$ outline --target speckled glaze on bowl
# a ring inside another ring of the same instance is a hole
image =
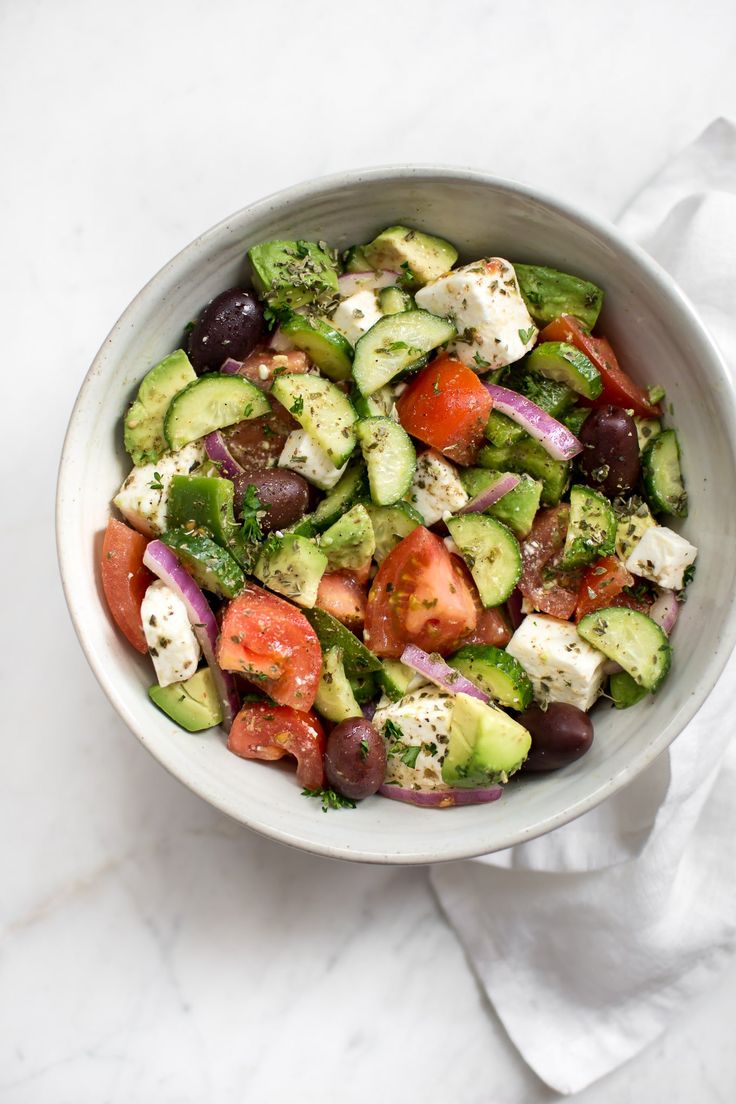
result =
[[[679,734],[710,692],[736,641],[736,409],[731,379],[710,337],[674,281],[611,226],[526,187],[472,171],[431,167],[397,167],[345,173],[294,187],[245,208],[196,239],[158,273],[128,307],[103,344],[83,384],[71,418],[62,455],[57,498],[57,539],[64,590],[77,634],[95,675],[122,718],[153,755],[178,779],[210,803],[256,831],[287,844],[330,857],[375,863],[418,864],[465,858],[501,849],[553,830],[599,804],[634,778]],[[496,804],[428,812],[378,798],[365,801],[355,811],[323,815],[319,803],[302,798],[290,769],[240,760],[228,752],[220,730],[188,735],[152,706],[145,691],[153,676],[147,660],[135,654],[111,625],[101,593],[97,562],[111,497],[130,467],[122,447],[121,416],[144,373],[179,342],[183,328],[215,294],[246,276],[245,252],[252,243],[273,237],[324,239],[341,248],[368,239],[387,224],[402,222],[450,238],[467,260],[490,254],[548,264],[585,275],[606,289],[602,327],[639,382],[664,384],[684,447],[684,463],[691,503],[690,517],[678,526],[700,549],[697,577],[677,627],[674,669],[657,696],[622,714],[602,705],[595,712],[596,739],[590,754],[561,772],[514,781]]]

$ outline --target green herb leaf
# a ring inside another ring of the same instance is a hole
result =
[[[415,767],[418,756],[421,750],[421,746],[407,746],[404,750],[400,757],[401,761],[407,766],[411,768]]]
[[[476,352],[473,357],[473,360],[479,370],[482,370],[486,368],[490,367],[490,362],[481,356],[481,354]]]
[[[149,487],[154,490],[161,492],[164,490],[164,487],[160,473],[154,472],[153,480],[149,483]]]
[[[326,813],[330,809],[339,809],[344,808],[351,809],[355,809],[356,805],[355,801],[340,794],[330,788],[314,789],[304,788],[302,791],[302,796],[321,799],[322,805],[322,811]]]
[[[264,536],[260,525],[259,512],[263,512],[263,505],[258,495],[257,487],[249,483],[243,497],[241,511],[243,522],[243,538],[248,541],[260,541]]]
[[[409,264],[407,260],[400,265],[402,271],[398,277],[396,282],[398,286],[403,287],[411,286],[416,280],[416,276]]]
[[[519,329],[518,334],[522,344],[526,345],[532,338],[535,332],[535,327],[533,326],[528,329]]]
[[[383,733],[385,738],[392,741],[403,741],[403,733],[399,725],[390,719],[385,722],[383,729]]]
[[[364,761],[368,757],[369,753],[369,745],[367,739],[363,738],[360,742],[360,758]]]
[[[304,399],[301,395],[296,398],[294,402],[290,408],[290,412],[295,415],[302,414],[304,410]]]

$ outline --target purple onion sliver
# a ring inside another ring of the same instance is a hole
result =
[[[445,790],[424,791],[408,789],[384,783],[377,792],[387,798],[426,808],[444,808],[465,805],[482,804],[492,802],[500,798],[503,792],[503,787],[477,788],[469,789],[449,788]]]
[[[338,277],[338,290],[341,297],[346,298],[362,290],[372,290],[394,285],[399,278],[399,273],[387,270],[380,271],[369,270],[364,272],[346,273]]]
[[[488,702],[490,696],[450,666],[439,655],[431,655],[414,645],[408,644],[401,655],[400,661],[449,693],[464,693],[481,701]]]
[[[461,514],[472,513],[482,513],[519,485],[521,481],[521,476],[511,473],[505,473],[490,486],[478,494],[457,512]]]
[[[493,399],[494,408],[511,419],[541,444],[554,460],[570,460],[582,451],[583,446],[567,427],[555,419],[526,397],[507,388],[489,383],[483,384]]]
[[[149,542],[143,557],[143,563],[180,597],[185,604],[190,621],[214,680],[223,714],[223,727],[229,732],[236,714],[240,708],[240,701],[233,676],[220,668],[216,658],[216,644],[219,630],[214,613],[201,590],[181,564],[171,549],[158,540]]]
[[[220,368],[220,374],[232,375],[236,375],[240,374],[242,367],[242,362],[229,357],[223,362]]]
[[[658,624],[667,636],[672,632],[679,616],[679,605],[675,592],[669,589],[660,589],[658,597],[650,608],[649,617]]]
[[[377,708],[377,703],[374,701],[370,701],[363,704],[361,708],[363,716],[367,721],[372,722],[374,716]]]
[[[222,472],[226,478],[234,481],[238,476],[243,475],[244,470],[231,454],[221,432],[217,430],[206,435],[204,439],[205,449],[210,460],[220,465]]]

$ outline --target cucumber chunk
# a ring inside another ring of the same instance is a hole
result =
[[[574,485],[570,493],[570,513],[562,559],[560,563],[561,569],[566,570],[583,566],[614,552],[617,526],[616,518],[609,500],[599,492],[583,485]]]
[[[609,682],[609,692],[616,709],[625,709],[637,704],[647,695],[647,689],[641,686],[624,670],[611,675]]]
[[[375,416],[390,416],[394,405],[394,396],[390,385],[385,385],[370,395],[364,396],[354,386],[351,390],[350,399],[359,417],[364,418]]]
[[[573,391],[592,401],[601,394],[603,387],[600,373],[590,359],[573,345],[565,342],[543,342],[530,353],[528,359],[528,367],[546,378],[563,383]]]
[[[367,491],[367,481],[365,469],[361,461],[350,465],[334,487],[318,505],[314,512],[310,517],[314,532],[320,532],[328,528],[338,521],[340,517],[361,499]]]
[[[575,436],[578,437],[585,421],[592,411],[590,408],[576,406],[564,414],[560,419]]]
[[[448,320],[421,310],[408,310],[380,319],[356,343],[352,377],[363,396],[372,394],[398,374],[412,366],[424,356],[456,335],[455,327]]]
[[[635,415],[634,418],[640,452],[643,452],[651,441],[662,432],[662,427],[661,422],[657,419],[648,419]]]
[[[643,479],[647,498],[654,513],[664,513],[679,517],[686,517],[688,512],[688,501],[681,470],[679,442],[675,430],[670,429],[662,432],[651,441],[644,451],[642,462]]]
[[[364,253],[364,247],[360,245],[354,245],[345,250],[342,256],[344,271],[348,273],[361,273],[370,271],[372,267]]]
[[[287,373],[277,377],[273,382],[272,394],[297,420],[309,436],[329,458],[336,468],[342,467],[351,455],[356,443],[354,425],[357,420],[357,415],[349,400],[335,384],[319,376],[309,374]]]
[[[397,659],[385,658],[381,669],[377,674],[378,683],[385,694],[393,701],[398,701],[407,693],[411,684],[417,677],[417,673]]]
[[[672,650],[662,629],[648,615],[622,607],[612,607],[595,611],[582,618],[576,627],[580,636],[610,659],[620,665],[638,685],[653,693],[661,684],[670,667]]]
[[[522,539],[529,534],[539,507],[543,488],[541,482],[523,473],[520,483],[495,503],[483,512],[489,516],[493,517],[507,525],[518,539]],[[504,476],[509,473],[480,468],[471,468],[460,471],[460,478],[469,496],[473,498],[497,482]]]
[[[449,518],[446,522],[448,529],[471,573],[478,589],[482,604],[487,608],[498,606],[509,597],[519,580],[522,568],[521,554],[518,542],[510,530],[500,522],[486,515],[468,515]]]
[[[288,534],[281,537],[271,536],[266,542],[259,556],[253,572],[256,578],[270,589],[304,607],[311,609],[315,604],[321,579],[327,567],[327,557],[309,538]]]
[[[516,659],[500,648],[489,645],[466,645],[447,659],[448,664],[457,670],[504,707],[521,711],[525,710],[531,703],[533,698],[533,689],[531,681],[521,665]]]
[[[318,638],[323,651],[333,647],[340,648],[346,673],[349,679],[372,672],[381,673],[382,661],[362,643],[357,637],[332,615],[321,609],[316,607],[302,611],[312,626]]]
[[[350,379],[353,353],[352,347],[345,337],[331,326],[327,321],[317,317],[307,318],[299,314],[293,313],[280,324],[281,332],[299,349],[306,353],[310,360],[331,380],[338,381]]]
[[[411,297],[408,293],[398,286],[393,285],[381,289],[378,293],[378,304],[383,315],[387,316],[410,310],[413,306],[413,302]]]
[[[314,704],[317,711],[327,720],[337,724],[351,717],[362,717],[362,713],[344,669],[342,653],[339,647],[332,647],[323,653],[322,670]]]
[[[568,484],[571,466],[569,462],[553,460],[539,443],[530,438],[526,438],[513,445],[503,448],[488,445],[481,449],[478,456],[478,463],[482,466],[497,471],[507,471],[519,473],[525,473],[542,482],[541,503],[546,506],[557,505]]]
[[[170,404],[175,395],[198,378],[185,352],[179,348],[166,357],[149,371],[140,384],[136,398],[126,413],[124,421],[124,446],[137,467],[159,459],[167,448],[164,432],[164,418]]]
[[[245,583],[245,576],[240,566],[230,554],[208,536],[198,530],[170,529],[160,536],[162,542],[172,549],[198,585],[222,598],[230,599],[234,597],[242,590]]]
[[[520,291],[535,324],[541,327],[563,314],[569,314],[578,318],[588,329],[592,329],[598,318],[603,303],[603,291],[593,283],[575,276],[545,266],[514,264]]]
[[[417,527],[424,524],[424,520],[419,512],[407,502],[397,502],[390,506],[378,506],[371,502],[363,502],[372,524],[375,538],[375,548],[374,557],[379,566],[396,545]]]
[[[268,413],[270,409],[270,404],[265,394],[243,377],[210,373],[195,380],[173,397],[164,418],[164,434],[170,450],[176,451],[218,429]]]
[[[349,681],[356,701],[360,704],[370,701],[378,695],[378,687],[374,673],[368,673],[351,677]]]
[[[416,452],[409,436],[400,424],[385,416],[365,418],[358,423],[356,432],[367,468],[371,497],[375,505],[388,506],[397,502],[409,491],[416,468]]]

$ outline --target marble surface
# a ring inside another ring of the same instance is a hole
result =
[[[2,771],[0,778],[0,1099],[6,1104],[328,1101],[414,1100],[541,1104],[554,1098],[512,1049],[432,897],[424,870],[367,869],[307,857],[256,837],[213,811],[167,776],[124,729],[88,671],[68,620],[56,573],[52,521],[55,468],[69,410],[87,366],[114,319],[147,278],[196,233],[247,202],[293,181],[351,166],[412,160],[468,164],[545,187],[611,218],[662,162],[717,115],[736,115],[735,12],[729,2],[496,2],[357,5],[346,2],[245,4],[220,0],[105,5],[84,0],[0,4],[0,94],[3,346],[3,504]],[[732,971],[637,1059],[577,1097],[584,1104],[637,1101],[710,1104],[735,1098],[736,972]]]

